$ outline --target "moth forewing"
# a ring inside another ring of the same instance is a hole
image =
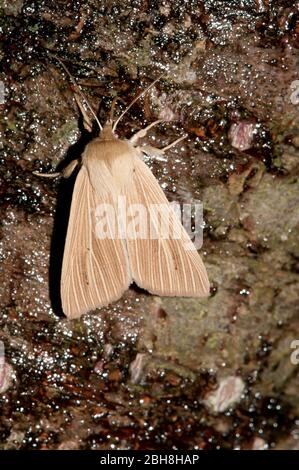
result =
[[[64,253],[61,280],[61,296],[63,312],[70,318],[76,318],[89,311],[104,306],[120,298],[131,282],[126,251],[123,241],[112,233],[103,239],[99,238],[96,231],[96,219],[97,209],[102,203],[114,207],[114,202],[111,192],[102,193],[99,198],[91,183],[87,168],[83,165],[77,177],[74,189]],[[108,220],[108,229],[114,226],[115,220]],[[103,175],[98,181],[98,185],[104,185]]]
[[[130,268],[133,280],[141,287],[156,295],[179,296],[190,296],[199,297],[208,295],[210,286],[206,270],[199,254],[195,249],[190,249],[191,240],[165,196],[158,182],[146,164],[136,157],[134,167],[133,182],[126,192],[129,205],[138,203],[143,205],[147,210],[149,223],[147,227],[147,238],[140,238],[136,230],[135,236],[127,240],[127,245]],[[169,223],[168,232],[169,236],[164,236],[165,232],[158,225],[158,217],[152,217],[152,209],[156,206],[162,207]]]

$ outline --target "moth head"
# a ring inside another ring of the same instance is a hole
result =
[[[110,120],[108,120],[105,124],[100,132],[99,136],[101,140],[115,140],[117,137],[113,130],[113,122]]]

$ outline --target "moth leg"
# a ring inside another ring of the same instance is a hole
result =
[[[61,173],[60,172],[50,173],[40,173],[36,171],[31,172],[36,176],[47,178],[55,178],[61,176]]]
[[[61,175],[65,178],[69,178],[75,169],[78,165],[79,164],[79,160],[77,159],[72,161],[61,171]]]
[[[82,114],[83,118],[83,125],[85,129],[89,132],[93,131],[92,130],[92,123],[84,108],[80,99],[78,95],[75,92],[74,96],[77,104]]]
[[[162,120],[156,120],[145,128],[140,130],[136,133],[130,138],[130,141],[133,145],[137,143],[138,140],[146,136],[148,131],[153,127],[158,124],[164,121]]]
[[[61,176],[65,178],[67,178],[70,176],[77,166],[79,162],[78,160],[74,160],[68,164],[66,168],[64,168],[61,172],[49,173],[40,173],[36,171],[33,172],[34,175],[47,178],[55,178]]]
[[[146,156],[158,161],[167,162],[167,158],[162,150],[151,146],[146,145],[146,146],[139,147],[135,147],[139,150],[141,159],[143,159],[142,155],[143,156]]]
[[[186,135],[183,136],[177,139],[173,142],[165,147],[163,148],[159,150],[163,152],[163,153],[171,148],[183,140],[188,136]]]
[[[184,135],[173,142],[167,146],[161,149],[153,147],[149,145],[141,146],[143,147],[138,147],[138,150],[142,153],[146,155],[151,155],[155,157],[156,154],[156,159],[162,161],[167,161],[167,159],[162,157],[164,156],[166,151],[174,146],[183,140],[188,136]],[[160,156],[158,158],[157,154],[158,155]]]

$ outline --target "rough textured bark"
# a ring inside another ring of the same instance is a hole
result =
[[[175,0],[167,2],[136,0],[57,2],[14,1],[1,3],[1,78],[6,90],[0,107],[1,157],[0,215],[1,219],[0,338],[5,347],[5,365],[0,370],[0,449],[108,449],[231,448],[298,448],[299,377],[291,343],[299,338],[298,305],[299,140],[298,119],[298,6],[287,1],[248,0],[241,2]],[[153,129],[143,143],[164,146],[185,132],[189,136],[179,148],[170,149],[168,162],[149,162],[170,200],[203,199],[205,212],[204,259],[213,287],[208,300],[157,298],[132,289],[110,308],[86,314],[81,320],[68,321],[60,314],[57,282],[73,179],[66,182],[38,179],[32,172],[53,170],[80,155],[88,140],[79,117],[70,82],[49,52],[62,59],[83,88],[95,110],[101,101],[100,117],[103,121],[116,93],[125,104],[161,73],[165,75],[146,98],[135,105],[117,130],[124,138],[148,123],[162,117],[167,124]]]

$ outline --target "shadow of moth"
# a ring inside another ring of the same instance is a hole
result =
[[[80,160],[81,167],[76,178],[73,194],[64,251],[61,278],[61,298],[63,311],[68,318],[77,318],[89,311],[106,306],[119,299],[132,282],[151,293],[160,296],[172,296],[203,297],[209,295],[209,283],[206,269],[199,255],[156,179],[142,158],[147,147],[138,147],[137,143],[157,121],[136,133],[130,140],[120,140],[115,133],[117,124],[131,106],[155,84],[157,79],[133,101],[117,120],[113,122],[113,105],[108,122],[102,127],[91,107],[88,105],[100,129],[99,135],[87,145]],[[167,237],[161,230],[158,218],[152,208],[163,207],[163,221],[167,220]],[[92,124],[77,95],[77,103],[83,115],[85,128],[91,131]],[[63,172],[63,176],[68,177],[80,161],[75,159]],[[159,154],[163,152],[183,139],[184,136],[162,150],[156,149]]]

